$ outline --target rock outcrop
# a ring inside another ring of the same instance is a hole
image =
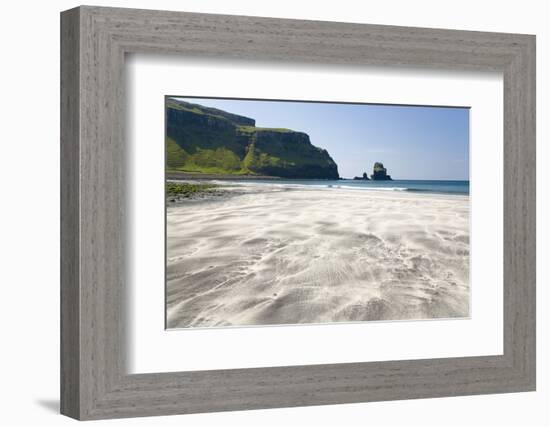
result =
[[[365,171],[361,177],[356,176],[352,179],[357,180],[369,180],[368,176],[366,172]]]
[[[379,162],[375,162],[373,170],[373,174],[371,175],[371,179],[374,180],[392,180],[391,176],[387,174],[387,172],[386,168],[384,168],[383,164]]]
[[[337,165],[327,151],[311,144],[309,137],[306,133],[276,128],[256,128],[254,119],[207,107],[170,98],[166,106],[166,132],[167,168],[174,171],[234,175],[262,175],[287,178],[306,179],[339,179]]]

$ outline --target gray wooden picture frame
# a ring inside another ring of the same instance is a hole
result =
[[[526,391],[535,390],[535,36],[529,35],[493,33],[173,12],[81,6],[61,13],[61,413],[81,420],[312,405]],[[503,355],[416,360],[145,374],[127,374],[125,367],[126,356],[125,291],[127,273],[125,212],[126,164],[124,129],[125,105],[124,62],[126,53],[176,54],[191,57],[263,60],[315,64],[412,66],[454,70],[490,70],[504,73],[504,328]]]

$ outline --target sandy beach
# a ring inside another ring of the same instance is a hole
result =
[[[385,191],[260,184],[236,184],[228,184],[227,191],[236,191],[234,196],[181,203],[167,207],[167,328],[174,328],[370,321],[469,317],[469,197],[462,195],[424,194],[399,191]]]

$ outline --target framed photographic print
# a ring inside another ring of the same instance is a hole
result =
[[[84,6],[61,13],[62,62],[61,137],[62,184],[61,413],[81,420],[524,391],[535,390],[535,36],[94,7]]]
[[[166,154],[167,192],[166,241],[167,249],[166,328],[211,327],[424,319],[469,317],[470,302],[469,275],[469,108],[459,107],[435,107],[176,97],[166,97]],[[381,162],[371,160],[382,160],[392,168],[391,175]]]

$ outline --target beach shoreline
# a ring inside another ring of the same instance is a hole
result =
[[[377,191],[337,188],[223,182],[222,189],[232,196],[212,199],[204,203],[183,203],[167,206],[167,328],[238,326],[343,322],[347,321],[458,318],[469,317],[469,197],[465,195],[450,195],[401,191]]]

